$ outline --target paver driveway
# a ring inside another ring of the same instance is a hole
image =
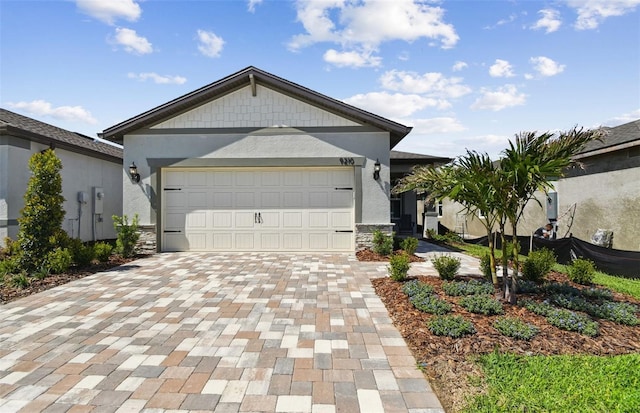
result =
[[[92,412],[183,411],[250,412],[443,412],[439,403],[370,283],[371,278],[386,275],[386,263],[360,263],[351,255],[214,254],[193,253],[167,253],[136,261],[0,307],[0,411]]]

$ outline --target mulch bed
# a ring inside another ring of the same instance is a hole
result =
[[[640,327],[625,326],[606,320],[597,320],[600,326],[600,335],[592,338],[580,334],[559,329],[549,324],[544,317],[535,314],[522,307],[504,304],[505,316],[517,317],[538,327],[541,332],[530,341],[517,340],[502,335],[491,326],[497,316],[487,316],[471,313],[456,304],[460,297],[448,297],[441,291],[442,280],[432,276],[418,276],[419,280],[433,286],[440,297],[453,304],[453,314],[461,315],[472,321],[478,333],[458,339],[433,335],[426,327],[427,320],[434,316],[415,309],[401,289],[403,284],[392,280],[388,277],[375,279],[372,282],[376,292],[384,303],[394,323],[404,338],[417,361],[429,378],[446,410],[457,411],[465,404],[465,398],[483,391],[481,387],[470,384],[469,376],[481,377],[479,369],[472,361],[474,356],[498,351],[524,355],[549,355],[572,354],[609,355],[635,353],[640,352]],[[575,287],[583,288],[570,282],[564,274],[554,273],[546,278],[559,282],[568,282]],[[617,293],[613,295],[617,301],[624,301],[639,304],[639,300]]]
[[[90,266],[80,268],[76,267],[70,268],[68,272],[61,274],[52,274],[41,280],[30,276],[30,285],[25,288],[19,288],[11,286],[6,283],[0,285],[0,304],[2,304],[24,297],[44,291],[66,283],[92,275],[98,272],[109,270],[113,268],[127,263],[139,258],[143,258],[148,255],[139,255],[132,258],[125,258],[118,256],[111,256],[108,262],[91,264]]]

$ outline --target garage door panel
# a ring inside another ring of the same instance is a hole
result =
[[[309,249],[314,250],[329,250],[329,233],[309,233]]]
[[[250,251],[254,250],[277,251],[353,251],[354,201],[353,168],[281,168],[209,169],[201,168],[196,170],[165,170],[162,181],[166,184],[170,182],[175,186],[162,192],[163,227],[165,231],[184,231],[180,233],[163,233],[163,250],[191,250]]]
[[[299,192],[285,192],[283,195],[283,208],[303,208],[304,206],[303,198],[303,194]]]
[[[208,192],[199,192],[189,191],[187,194],[187,204],[188,208],[206,208],[209,206],[208,197]]]
[[[207,186],[207,178],[209,174],[207,172],[201,171],[197,171],[199,172],[189,172],[187,176],[187,178],[188,186],[193,187],[202,187]]]
[[[235,249],[240,250],[253,250],[255,247],[255,238],[253,233],[235,233]]]
[[[303,213],[300,211],[292,211],[288,212],[283,212],[283,228],[294,228],[303,229]]]
[[[286,250],[303,250],[303,237],[301,233],[283,233],[283,248]]]
[[[213,208],[233,208],[233,192],[217,192],[213,194]]]
[[[280,212],[274,211],[270,211],[268,212],[260,212],[258,219],[260,221],[259,226],[263,228],[280,228]]]
[[[207,232],[191,232],[186,235],[188,242],[190,250],[198,250],[200,251],[207,250],[206,240],[207,238]]]
[[[207,215],[206,211],[193,211],[186,214],[186,229],[203,229],[207,227]]]
[[[315,212],[309,212],[309,228],[328,228],[329,222],[329,212],[319,212],[321,211]]]
[[[327,191],[323,192],[309,192],[309,208],[327,208],[329,205],[329,195]]]
[[[347,211],[343,212],[331,212],[331,227],[338,229],[344,229],[351,228],[353,220],[351,211]]]
[[[187,199],[185,198],[184,194],[180,193],[180,191],[165,191],[163,195],[164,195],[166,201],[167,209],[170,210],[181,209],[185,207]]]
[[[213,224],[213,228],[216,229],[232,228],[233,224],[233,216],[232,212],[228,211],[213,211],[212,214]]]
[[[233,250],[233,234],[230,232],[213,232],[213,249],[222,250]]]
[[[253,228],[256,223],[256,213],[252,212],[235,212],[234,216],[235,220],[235,228]]]
[[[265,208],[277,208],[281,207],[281,192],[262,192],[260,198],[260,207]]]

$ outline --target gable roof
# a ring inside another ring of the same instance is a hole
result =
[[[10,111],[0,107],[0,134],[14,136],[61,148],[91,156],[112,161],[118,163],[122,163],[123,153],[122,149],[109,144],[97,141],[90,137],[63,129]]]
[[[453,158],[435,156],[423,154],[418,154],[393,150],[389,152],[392,163],[446,163],[450,162]]]
[[[226,77],[127,120],[104,130],[100,137],[116,142],[122,142],[124,135],[140,129],[146,128],[243,87],[254,84],[260,84],[271,88],[312,105],[340,116],[352,119],[359,123],[370,125],[389,132],[391,137],[390,147],[394,147],[398,143],[410,132],[412,128],[371,113],[314,91],[254,67],[250,66]]]
[[[614,127],[603,127],[607,134],[603,137],[602,141],[591,141],[578,155],[578,157],[584,157],[592,155],[599,154],[625,148],[631,146],[640,145],[640,119]]]

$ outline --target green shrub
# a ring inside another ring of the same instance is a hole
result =
[[[542,287],[537,283],[533,281],[526,280],[522,280],[518,282],[518,293],[526,294],[529,293],[534,293],[532,294],[539,293],[542,289]]]
[[[479,267],[485,279],[492,281],[492,275],[491,260],[490,255],[491,254],[487,253],[481,256]]]
[[[93,248],[95,257],[98,261],[103,262],[107,262],[109,259],[113,250],[113,245],[103,242],[99,242],[94,244]]]
[[[31,272],[31,276],[39,280],[43,280],[44,279],[50,275],[49,269],[48,269],[45,264],[32,273]]]
[[[117,233],[116,248],[116,252],[126,258],[134,256],[135,252],[136,244],[139,238],[138,227],[138,215],[135,214],[130,225],[128,221],[128,217],[124,214],[121,218],[115,214],[112,218],[114,223],[114,227]]]
[[[413,237],[409,237],[404,239],[401,243],[401,247],[403,251],[405,251],[409,256],[414,255],[418,247],[418,240]]]
[[[0,262],[0,275],[14,274],[19,273],[20,265],[18,258],[11,256],[13,257],[6,258]]]
[[[571,310],[580,311],[599,318],[606,319],[622,324],[633,326],[640,324],[640,321],[635,314],[638,310],[636,306],[626,303],[606,301],[599,303],[593,303],[585,299],[581,296],[564,294],[555,294],[550,297],[551,302],[556,305]]]
[[[85,245],[81,244],[81,246],[72,252],[73,257],[73,261],[80,267],[85,267],[91,264],[91,263],[95,257],[94,248],[90,245]]]
[[[437,316],[427,322],[427,326],[434,335],[443,336],[449,336],[454,338],[458,338],[470,334],[474,334],[476,331],[472,323],[461,316],[446,315],[442,316]]]
[[[446,301],[440,299],[437,295],[424,293],[420,293],[410,298],[410,301],[415,308],[421,311],[432,314],[437,314],[439,315],[449,313],[452,309],[452,305]]]
[[[579,284],[588,285],[592,283],[595,273],[595,267],[592,261],[586,259],[580,258],[576,258],[568,268],[568,276],[570,280],[574,282]]]
[[[62,182],[60,171],[62,167],[62,163],[53,150],[48,149],[42,152],[37,152],[29,159],[29,167],[32,173],[24,197],[24,206],[18,219],[19,227],[18,240],[20,247],[19,255],[21,267],[28,271],[38,268],[50,252],[58,246],[51,243],[50,239],[60,232],[65,213],[63,209]]]
[[[500,302],[489,295],[472,295],[463,297],[459,302],[462,307],[473,313],[488,315],[504,314],[503,305]]]
[[[493,324],[493,327],[501,333],[506,336],[521,340],[529,340],[539,333],[539,329],[533,325],[525,323],[521,319],[512,317],[498,317]]]
[[[4,240],[4,247],[0,248],[0,256],[8,257],[17,255],[17,254],[19,250],[19,244],[18,242],[13,240],[9,237],[5,237]]]
[[[380,255],[387,256],[391,254],[393,250],[393,232],[390,236],[385,234],[379,230],[375,230],[373,233],[373,251]]]
[[[572,311],[564,309],[559,309],[546,302],[540,303],[530,300],[521,300],[520,304],[529,310],[537,314],[544,316],[550,324],[562,329],[569,331],[575,331],[585,335],[593,337],[599,334],[598,324],[585,315],[576,313]]]
[[[452,280],[456,275],[460,267],[461,263],[460,258],[451,256],[452,255],[444,254],[431,260],[440,277],[444,280]]]
[[[468,281],[443,282],[442,288],[445,293],[450,296],[459,296],[468,295],[487,294],[489,295],[494,293],[494,288],[493,284],[483,281],[472,280]]]
[[[448,243],[462,243],[463,239],[456,233],[451,231],[448,231],[444,236],[444,240]]]
[[[389,273],[391,278],[395,281],[403,281],[406,279],[408,271],[409,271],[411,262],[409,257],[405,252],[400,254],[395,254],[390,257],[389,265]]]
[[[434,293],[433,287],[428,284],[422,282],[418,280],[413,280],[403,284],[402,291],[410,297],[420,294],[429,295]]]
[[[30,281],[25,272],[19,272],[19,273],[11,275],[9,279],[9,283],[12,287],[21,289],[24,288],[28,287],[30,285]]]
[[[554,254],[550,249],[543,248],[535,251],[531,251],[523,263],[522,269],[522,273],[524,280],[532,281],[537,283],[541,283],[552,268],[556,262],[556,258]]]
[[[66,248],[57,248],[48,254],[45,261],[43,265],[50,273],[55,274],[59,274],[64,272],[68,270],[72,263],[73,259],[71,252]]]

